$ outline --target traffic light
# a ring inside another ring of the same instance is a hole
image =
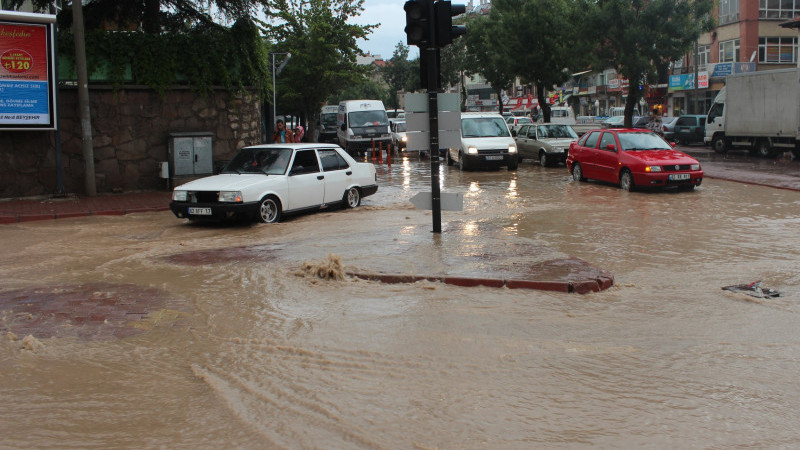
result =
[[[406,24],[405,31],[407,35],[407,41],[408,45],[415,45],[421,48],[427,47],[435,42],[432,33],[431,21],[432,5],[433,0],[410,0],[405,3],[404,8],[406,15]]]
[[[466,34],[466,27],[462,25],[452,25],[452,17],[466,13],[466,7],[462,4],[451,4],[451,0],[440,0],[435,3],[435,12],[436,46],[440,48],[451,44],[453,39]]]

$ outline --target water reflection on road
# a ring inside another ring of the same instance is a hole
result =
[[[54,296],[68,287],[94,283],[86,295],[104,298],[127,291],[107,286],[139,285],[159,294],[135,335],[118,339],[79,339],[80,333],[41,339],[44,347],[32,351],[7,338],[0,345],[0,393],[7,407],[0,412],[0,434],[6,447],[340,448],[727,447],[792,447],[800,440],[797,378],[800,343],[798,308],[800,193],[710,180],[694,192],[627,193],[611,185],[572,182],[565,169],[522,164],[518,171],[467,172],[441,165],[442,191],[464,193],[464,212],[443,212],[444,229],[456,235],[430,236],[430,214],[412,209],[407,199],[430,188],[430,162],[408,157],[378,168],[380,190],[355,211],[334,211],[296,217],[277,225],[189,225],[167,213],[83,218],[4,226],[0,232],[0,293],[41,287]],[[586,296],[485,288],[461,288],[431,283],[388,285],[355,280],[324,281],[297,271],[302,261],[322,258],[329,252],[358,254],[358,245],[374,245],[376,235],[387,241],[387,253],[374,262],[413,271],[418,255],[402,252],[402,245],[431,241],[425,259],[447,258],[437,250],[454,239],[513,247],[520,239],[580,258],[615,273],[615,288]],[[721,286],[759,280],[785,295],[763,301],[721,290]],[[0,325],[38,319],[3,310]],[[63,327],[89,326],[65,319]]]

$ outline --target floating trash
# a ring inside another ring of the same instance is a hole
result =
[[[735,292],[739,292],[758,298],[770,298],[779,297],[780,293],[770,288],[765,288],[761,287],[761,280],[748,284],[726,286],[721,289]]]

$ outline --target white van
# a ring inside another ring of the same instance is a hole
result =
[[[518,156],[516,144],[503,117],[498,113],[461,113],[461,136],[459,148],[450,148],[445,156],[448,165],[457,164],[461,170],[476,168],[484,169],[505,166],[510,170],[516,170],[518,166]]]
[[[379,100],[349,100],[340,102],[338,110],[337,120],[338,124],[337,135],[339,144],[347,153],[354,155],[371,149],[373,145],[377,148],[380,144],[385,150],[391,147],[391,135],[388,117],[383,103]]]

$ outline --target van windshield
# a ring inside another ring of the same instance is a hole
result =
[[[462,118],[462,137],[508,137],[510,134],[507,125],[501,117],[491,118],[493,117],[488,117],[484,118]]]
[[[322,125],[329,126],[336,126],[337,122],[337,114],[335,113],[323,113],[320,120]]]
[[[349,121],[350,127],[384,126],[388,126],[388,118],[386,112],[382,110],[374,110],[370,111],[357,111],[349,113]]]

